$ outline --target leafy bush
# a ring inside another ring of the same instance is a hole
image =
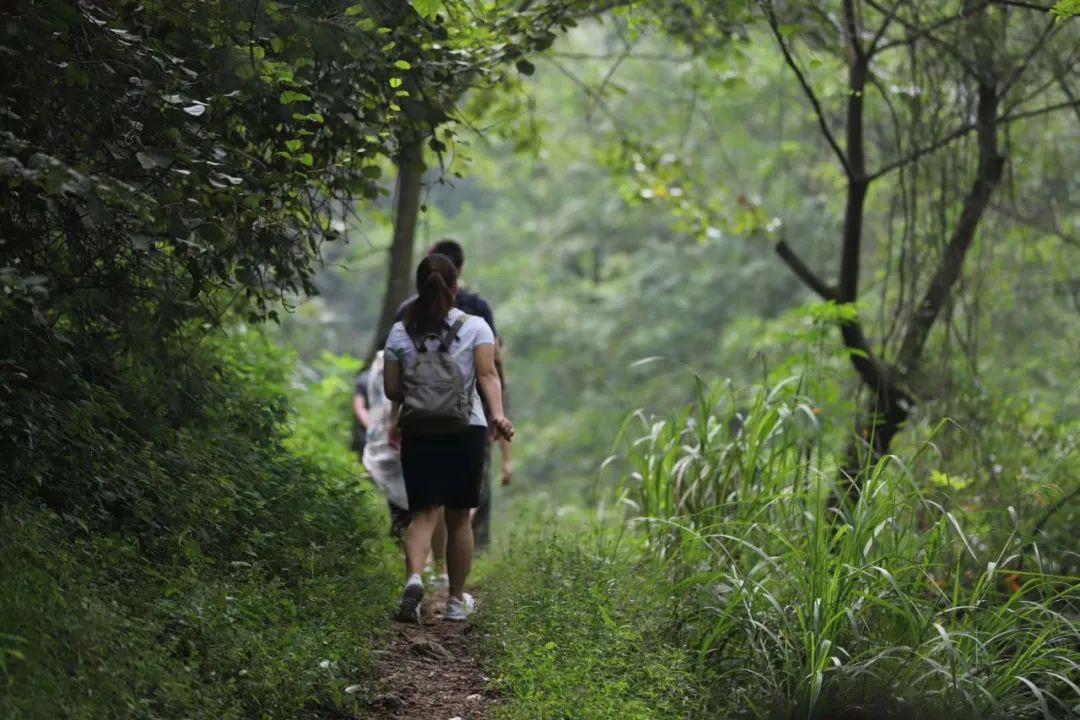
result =
[[[288,362],[262,335],[241,331],[228,340],[203,339],[182,368],[166,369],[133,356],[108,386],[74,381],[78,396],[66,397],[44,388],[4,407],[3,413],[33,413],[34,444],[5,464],[5,508],[0,517],[0,585],[0,671],[4,676],[0,713],[11,718],[74,718],[289,717],[318,708],[347,713],[357,696],[343,692],[372,668],[371,637],[391,599],[383,524],[372,495],[358,483],[358,466],[348,457],[348,420],[328,404],[306,403],[307,414],[293,417],[292,439],[286,437]],[[315,432],[339,435],[341,446],[306,448],[301,440]],[[179,427],[171,426],[169,408],[179,403],[196,407]],[[290,394],[302,399],[309,393],[303,384]]]

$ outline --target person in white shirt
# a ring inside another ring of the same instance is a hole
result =
[[[401,459],[411,517],[404,539],[408,578],[397,615],[399,620],[418,622],[424,589],[421,576],[441,510],[445,509],[448,538],[447,563],[449,578],[449,598],[444,620],[463,620],[472,612],[472,597],[463,590],[472,564],[474,546],[470,510],[478,506],[489,431],[510,440],[514,428],[503,412],[501,384],[495,365],[494,335],[489,325],[479,317],[470,316],[455,308],[458,272],[450,259],[437,253],[423,258],[416,272],[417,298],[410,306],[403,321],[395,323],[387,340],[384,367],[384,387],[387,397],[399,403],[403,398],[402,373],[419,358],[418,343],[426,343],[425,351],[439,351],[441,341],[428,335],[441,335],[464,319],[445,350],[452,356],[473,394],[468,428],[457,432],[427,434],[406,430],[401,439]],[[482,392],[492,417],[487,418],[477,389]]]

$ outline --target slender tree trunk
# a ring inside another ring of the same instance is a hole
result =
[[[368,363],[372,359],[392,327],[397,309],[408,296],[412,286],[413,254],[423,177],[423,136],[417,132],[403,139],[398,159],[398,173],[393,234],[387,273],[387,284],[379,319],[368,355]]]
[[[999,102],[995,80],[990,76],[978,82],[977,133],[979,156],[975,177],[963,203],[960,215],[939,262],[913,315],[905,329],[894,370],[877,385],[870,385],[871,395],[857,429],[857,436],[849,447],[845,472],[849,502],[857,500],[862,488],[862,474],[869,465],[888,452],[891,442],[908,418],[914,401],[902,390],[900,379],[909,382],[918,372],[930,331],[951,297],[956,283],[961,276],[963,264],[994,191],[1002,179],[1005,161],[998,149],[997,117]]]

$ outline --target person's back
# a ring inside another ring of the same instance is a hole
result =
[[[446,315],[443,327],[444,333],[430,333],[425,339],[412,336],[406,328],[404,321],[395,322],[387,342],[387,351],[392,352],[403,368],[404,376],[403,380],[408,381],[410,371],[416,368],[420,362],[444,351],[456,364],[461,374],[461,380],[468,392],[470,406],[463,425],[477,425],[486,427],[487,421],[482,402],[476,387],[476,371],[473,353],[478,344],[491,344],[495,341],[490,330],[481,319],[454,308]],[[410,403],[407,398],[403,406],[401,420],[403,429],[409,425],[407,416]],[[418,344],[422,344],[424,357],[422,357]],[[453,338],[447,337],[453,330]],[[447,346],[443,347],[444,340]]]
[[[472,599],[463,589],[472,562],[473,544],[471,509],[477,507],[489,434],[492,430],[509,440],[513,434],[513,426],[503,414],[500,383],[494,362],[494,335],[485,321],[454,308],[458,273],[449,258],[438,254],[426,256],[417,269],[418,300],[409,308],[405,320],[394,324],[386,343],[384,382],[387,397],[407,408],[431,410],[430,394],[439,394],[431,385],[443,382],[448,357],[456,364],[471,401],[466,426],[432,428],[421,422],[402,422],[401,458],[411,517],[405,536],[406,563],[409,573],[397,615],[399,620],[419,622],[423,585],[421,575],[439,517],[445,515],[448,539],[449,600],[444,620],[463,620],[472,611]],[[439,372],[426,374],[412,372],[432,361],[427,353],[438,353]],[[481,391],[491,409],[491,430],[476,389]]]

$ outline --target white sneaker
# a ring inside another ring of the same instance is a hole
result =
[[[445,621],[449,621],[458,622],[466,620],[475,610],[475,603],[473,598],[469,593],[464,593],[461,600],[452,597],[448,600],[445,612],[443,617]]]
[[[424,589],[422,583],[418,582],[411,582],[405,586],[399,607],[395,616],[398,621],[420,624],[421,620],[421,603],[424,593]]]
[[[436,591],[444,591],[448,589],[449,585],[449,581],[448,574],[444,572],[433,579],[432,583],[433,587]]]

